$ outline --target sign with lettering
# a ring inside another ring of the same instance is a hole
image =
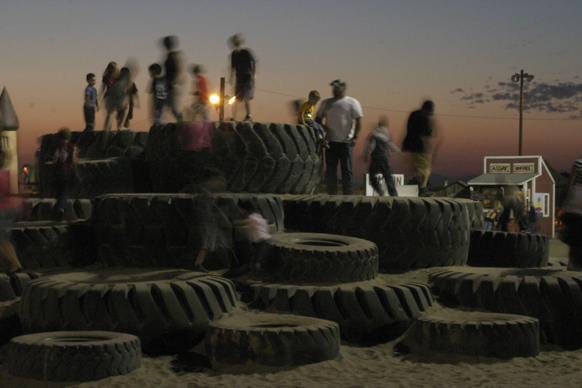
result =
[[[535,172],[534,165],[533,163],[514,163],[513,166],[513,172],[516,173],[533,173]]]
[[[510,173],[510,164],[508,163],[491,163],[489,167],[489,172],[492,173]]]

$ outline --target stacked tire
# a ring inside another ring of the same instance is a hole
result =
[[[183,187],[193,184],[202,184],[211,185],[222,191],[257,193],[314,193],[320,183],[323,163],[322,150],[317,144],[317,139],[313,129],[302,125],[250,122],[222,122],[210,124],[216,127],[211,130],[211,146],[197,151],[184,151],[180,145],[180,133],[188,128],[175,124],[152,127],[146,153],[154,192],[179,192]]]

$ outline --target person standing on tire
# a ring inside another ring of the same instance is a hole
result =
[[[168,89],[167,93],[167,103],[176,119],[179,123],[183,120],[183,116],[178,107],[178,97],[179,85],[184,82],[183,75],[183,64],[182,53],[177,49],[178,45],[178,37],[171,35],[173,36],[168,36],[163,39],[163,45],[167,52],[167,57],[164,63],[165,77]]]
[[[361,127],[362,109],[359,102],[355,99],[346,95],[347,84],[343,81],[338,79],[331,82],[333,97],[325,100],[321,103],[316,116],[316,122],[322,124],[325,119],[325,128],[330,148],[325,151],[327,191],[329,195],[338,195],[337,169],[338,163],[340,164],[342,176],[342,195],[353,195],[352,155]]]
[[[568,266],[568,270],[575,271],[582,271],[582,158],[574,163],[570,176],[568,190],[562,207],[563,213],[562,220],[566,228],[566,233],[562,240],[570,246]]]
[[[53,170],[56,199],[57,201],[54,209],[56,221],[62,221],[69,196],[74,191],[77,180],[76,170],[78,155],[78,148],[74,143],[70,142],[71,136],[71,131],[65,127],[58,130],[58,135],[61,141],[57,146],[53,156]]]
[[[428,99],[423,104],[420,110],[416,110],[410,114],[407,125],[407,133],[403,141],[402,150],[410,153],[410,160],[418,179],[419,197],[426,197],[430,196],[427,187],[432,168],[432,158],[435,144],[434,140],[435,136],[433,115],[434,113],[434,103]]]
[[[254,98],[255,86],[256,60],[250,49],[243,48],[244,38],[242,34],[235,34],[230,38],[230,42],[234,48],[231,54],[230,63],[230,78],[229,83],[233,84],[233,78],[236,74],[235,95],[236,99],[232,106],[232,121],[235,121],[237,113],[237,105],[238,101],[244,101],[246,112],[245,121],[252,121],[250,101]]]
[[[84,108],[84,117],[86,122],[86,126],[84,131],[93,131],[95,127],[95,114],[99,109],[97,98],[97,91],[95,87],[96,81],[95,73],[90,73],[86,75],[86,81],[88,85],[85,89],[84,96],[85,100],[83,110]]]
[[[390,196],[398,196],[394,181],[392,177],[392,171],[390,163],[389,154],[390,150],[395,153],[401,153],[400,149],[393,143],[391,134],[388,128],[388,116],[382,115],[379,120],[378,127],[373,130],[368,139],[368,146],[363,156],[366,163],[371,159],[370,163],[369,172],[371,183],[375,191],[381,196],[385,194],[377,173],[381,173],[385,181]]]

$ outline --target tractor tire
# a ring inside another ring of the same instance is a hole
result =
[[[471,233],[471,239],[467,264],[474,267],[497,267],[520,268],[543,267],[547,265],[549,257],[549,240],[548,236],[536,235],[525,233],[516,233],[496,231],[474,230]]]
[[[118,268],[110,270],[99,270],[88,272],[74,272],[51,276],[45,276],[29,283],[21,298],[20,317],[24,332],[31,333],[50,331],[90,331],[94,330],[123,332],[140,337],[144,351],[150,353],[171,353],[192,348],[201,340],[209,322],[232,310],[238,301],[234,286],[229,280],[208,274],[178,270],[167,270],[125,269]]]
[[[303,284],[327,284],[357,282],[374,279],[378,272],[378,249],[374,243],[358,238],[335,235],[308,233],[279,233],[272,236],[270,253],[266,258],[265,263],[261,263],[261,280],[270,283]]]
[[[319,319],[280,314],[250,313],[237,313],[210,323],[207,330],[206,339],[206,353],[211,361],[227,364],[245,364],[249,362],[262,365],[273,366],[293,366],[310,364],[335,359],[339,352],[340,346],[340,335],[337,323]]]
[[[524,315],[539,319],[541,327],[541,339],[543,343],[553,343],[568,349],[578,349],[582,347],[582,279],[579,272],[567,271],[560,267],[548,267],[544,268],[518,269],[494,268],[463,268],[445,269],[432,273],[429,278],[434,293],[439,296],[439,301],[444,303],[482,309],[498,313]]]
[[[374,242],[378,246],[380,259],[379,263],[380,271],[390,273],[407,271],[415,269],[446,266],[465,265],[468,257],[470,237],[470,223],[468,206],[465,201],[435,198],[372,198],[348,196],[284,196],[283,201],[285,212],[285,226],[287,230],[302,232],[336,234],[361,238]]]
[[[141,351],[140,340],[136,336],[120,333],[99,331],[68,332],[64,331],[32,334],[20,336],[12,339],[8,347],[7,370],[13,375],[25,378],[47,381],[90,381],[103,379],[112,376],[124,375],[141,367]]]

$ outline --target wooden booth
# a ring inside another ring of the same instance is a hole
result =
[[[530,202],[534,206],[538,215],[537,220],[537,234],[554,237],[555,229],[555,182],[546,164],[541,156],[489,156],[484,158],[484,174],[467,182],[471,189],[471,199],[482,201],[485,213],[498,207],[506,196],[515,194],[524,200],[526,211],[530,208]]]

